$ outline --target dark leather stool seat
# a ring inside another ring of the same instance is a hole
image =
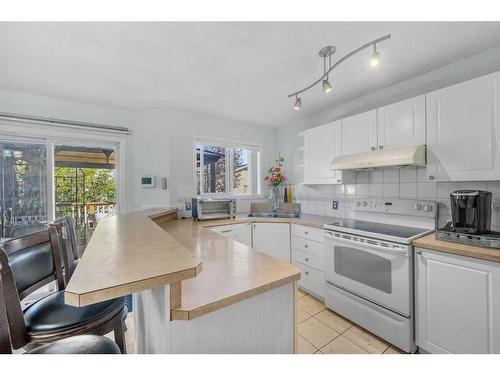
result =
[[[123,307],[125,303],[125,298],[123,297],[110,300],[82,307],[76,307],[64,304],[64,291],[59,291],[48,296],[38,301],[29,307],[24,313],[24,318],[27,330],[32,335],[39,333],[45,333],[53,331],[66,330],[70,328],[77,327],[96,320],[114,310],[118,313]]]
[[[111,340],[105,337],[92,335],[80,335],[82,336],[77,336],[65,338],[52,343],[46,344],[28,351],[26,354],[120,354],[120,351],[117,345]]]

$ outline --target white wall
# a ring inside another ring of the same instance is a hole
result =
[[[194,134],[202,134],[254,142],[262,143],[264,148],[263,158],[264,166],[276,158],[274,134],[272,129],[254,126],[231,120],[189,112],[173,110],[139,111],[129,111],[120,109],[14,92],[0,89],[0,112],[23,114],[128,127],[133,131],[127,138],[125,210],[134,210],[145,207],[165,207],[177,204],[177,197],[192,191],[192,139]],[[151,174],[168,178],[168,190],[161,190],[159,185],[153,189],[140,188],[138,181],[141,174]]]

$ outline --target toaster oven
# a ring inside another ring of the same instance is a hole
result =
[[[236,214],[236,200],[231,198],[207,198],[197,197],[192,199],[192,214],[193,218],[199,221],[201,220],[218,219],[235,218]]]

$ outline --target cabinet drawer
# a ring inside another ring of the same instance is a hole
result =
[[[292,262],[297,262],[308,266],[316,269],[320,271],[324,271],[324,259],[307,253],[296,249],[292,249]]]
[[[242,223],[240,224],[233,224],[210,227],[208,229],[214,232],[224,234],[229,234],[234,231],[239,229],[250,228],[250,223]]]
[[[292,249],[296,249],[302,251],[320,258],[325,258],[325,244],[294,236],[292,239]]]
[[[293,264],[298,267],[301,271],[301,278],[298,282],[299,287],[319,298],[324,299],[325,280],[324,273],[315,269],[294,261]]]
[[[323,230],[321,229],[305,226],[294,224],[292,224],[292,236],[295,236],[308,239],[319,242],[324,243],[324,239]]]

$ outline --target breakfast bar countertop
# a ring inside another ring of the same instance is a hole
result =
[[[171,318],[175,320],[189,320],[300,279],[300,271],[297,267],[267,255],[206,228],[213,226],[252,222],[291,223],[310,226],[319,229],[336,218],[313,215],[304,215],[300,218],[252,218],[242,214],[233,219],[217,220],[197,222],[190,219],[184,220],[175,219],[176,209],[150,210],[120,215],[104,219],[98,225],[65,291],[65,302],[78,307],[152,288],[181,281],[181,305],[172,308]]]
[[[99,222],[65,290],[65,302],[70,305],[77,306],[83,306],[149,289],[195,277],[201,272],[201,260],[190,252],[178,241],[157,225],[152,219],[167,217],[176,217],[177,209],[152,209],[143,211],[108,217]]]

